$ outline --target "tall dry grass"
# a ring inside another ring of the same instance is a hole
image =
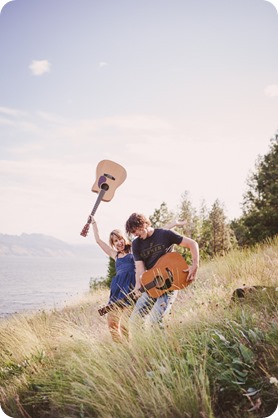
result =
[[[97,308],[106,302],[109,290],[99,290],[87,294],[77,303],[61,310],[44,311],[29,315],[17,315],[0,322],[0,403],[4,411],[12,417],[38,418],[49,417],[157,418],[164,417],[214,418],[265,417],[273,412],[277,403],[278,376],[277,365],[277,292],[273,290],[260,292],[242,303],[231,304],[230,299],[234,289],[243,285],[277,286],[277,256],[278,238],[263,245],[241,251],[233,251],[226,256],[202,265],[195,283],[179,294],[163,330],[152,328],[148,325],[133,332],[130,341],[123,344],[112,343],[106,324],[106,318],[98,315]]]

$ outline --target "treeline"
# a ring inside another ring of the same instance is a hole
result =
[[[198,210],[191,204],[189,193],[185,192],[181,197],[181,202],[176,213],[168,209],[167,205],[164,201],[149,217],[154,228],[162,227],[174,218],[186,220],[186,225],[181,228],[176,228],[176,231],[181,234],[193,238],[198,242],[200,250],[200,256],[202,260],[211,259],[216,256],[221,256],[227,254],[231,249],[239,247],[247,247],[263,241],[268,238],[274,237],[278,232],[278,133],[274,138],[270,140],[270,145],[269,152],[264,156],[257,159],[254,170],[247,180],[247,191],[243,197],[242,208],[242,216],[237,219],[232,220],[228,220],[225,214],[224,206],[218,198],[213,204],[211,208],[207,208],[205,201]],[[107,281],[108,286],[115,273],[115,264],[112,258],[108,262]],[[182,253],[187,260],[188,255],[186,251],[179,246],[178,251]]]
[[[176,232],[186,236],[192,238],[198,242],[200,250],[200,255],[202,259],[206,259],[214,257],[216,255],[223,255],[236,246],[236,237],[225,215],[223,207],[218,199],[215,201],[210,210],[207,209],[207,208],[204,202],[201,208],[198,212],[193,206],[189,198],[188,192],[185,192],[182,196],[181,204],[177,212],[170,211],[164,201],[161,205],[160,208],[156,209],[153,215],[150,216],[150,220],[155,229],[162,227],[172,219],[175,218],[185,220],[186,224],[184,226],[175,228]],[[179,247],[179,252],[186,254],[186,251]]]
[[[269,152],[264,157],[258,157],[254,171],[247,180],[248,189],[243,198],[243,215],[238,219],[231,222],[231,226],[235,233],[237,240],[239,246],[249,246],[263,241],[268,238],[274,237],[278,232],[278,133],[275,138],[271,139]]]
[[[263,241],[268,238],[274,237],[278,232],[278,133],[272,140],[271,138],[269,152],[263,157],[258,157],[254,170],[247,180],[247,191],[243,197],[242,208],[242,216],[231,221],[227,219],[225,214],[224,205],[217,199],[209,210],[204,202],[199,210],[193,207],[189,197],[189,193],[185,192],[182,196],[181,203],[176,214],[168,210],[168,208],[165,202],[161,204],[160,208],[156,209],[150,219],[154,227],[163,227],[168,221],[174,217],[181,219],[186,220],[186,225],[178,231],[182,234],[194,239],[199,243],[201,258],[212,258],[217,255],[223,255],[233,248],[250,246]]]

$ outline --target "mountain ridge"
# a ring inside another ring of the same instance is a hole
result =
[[[18,256],[45,256],[49,257],[62,256],[76,256],[91,257],[103,255],[103,254],[97,245],[93,243],[89,244],[70,244],[51,236],[39,233],[23,233],[20,235],[12,235],[0,233],[0,256],[7,256],[11,255]]]

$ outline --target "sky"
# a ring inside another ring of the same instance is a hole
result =
[[[95,216],[103,239],[107,240],[110,231],[115,228],[123,229],[130,213],[137,212],[150,216],[164,201],[170,210],[176,211],[186,190],[192,203],[197,210],[204,200],[209,210],[217,198],[223,205],[228,220],[242,215],[242,204],[247,178],[254,169],[257,158],[266,154],[278,127],[278,5],[265,0],[197,0],[14,0],[1,3],[0,30],[0,233],[16,235],[23,233],[43,233],[70,243],[89,243],[91,238],[80,237],[80,233],[97,199],[91,188],[96,179],[96,165],[103,160],[112,160],[126,168],[127,177],[110,202],[101,202]]]

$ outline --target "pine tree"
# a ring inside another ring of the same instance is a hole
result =
[[[218,199],[214,203],[211,210],[209,214],[209,218],[211,225],[211,232],[210,247],[211,245],[210,251],[211,255],[223,255],[232,248],[232,232],[230,227],[226,221],[226,217],[224,213],[224,210],[220,203]]]
[[[170,211],[169,210],[166,203],[164,202],[161,204],[159,209],[155,209],[154,213],[149,218],[153,227],[156,228],[163,228],[163,226],[167,224],[172,219],[173,215],[174,214]]]
[[[181,201],[179,209],[179,219],[186,220],[186,223],[184,227],[183,225],[183,231],[184,235],[193,239],[198,239],[198,218],[196,209],[193,206],[189,198],[189,193],[190,192],[186,191],[181,195]]]
[[[209,257],[212,256],[211,245],[211,239],[212,233],[211,222],[210,222],[208,210],[204,201],[203,201],[200,208],[199,213],[199,226],[198,237],[197,241],[199,245],[201,259],[205,259]]]
[[[247,230],[247,240],[250,245],[261,241],[268,237],[272,237],[278,233],[278,134],[271,141],[270,151],[263,157],[259,158],[256,164],[255,171],[249,178],[247,184],[249,189],[245,195],[243,205],[244,213],[242,221]]]
[[[109,257],[108,265],[107,274],[106,284],[110,287],[112,280],[112,279],[116,274],[115,260],[111,257]]]

